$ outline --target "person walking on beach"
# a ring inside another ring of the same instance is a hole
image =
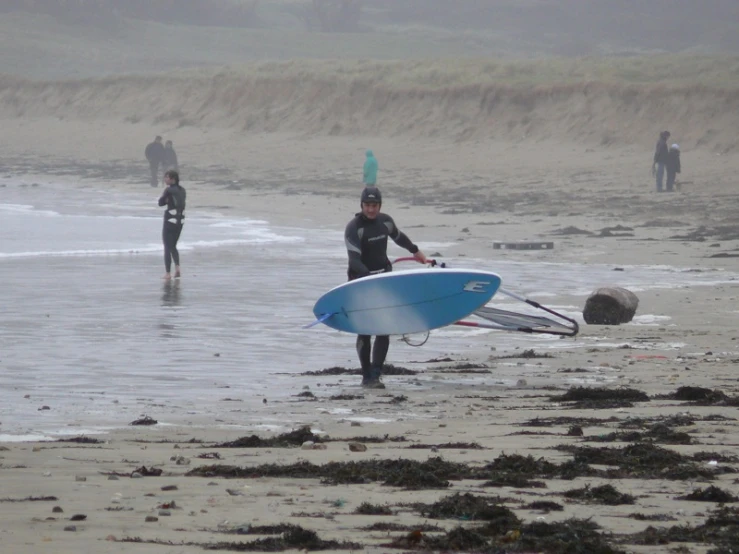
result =
[[[680,149],[678,144],[672,144],[668,152],[667,160],[665,165],[667,177],[666,180],[666,192],[673,192],[673,186],[675,183],[676,175],[681,172]]]
[[[388,237],[411,253],[418,262],[427,263],[427,258],[411,240],[397,228],[393,219],[390,215],[381,212],[382,199],[380,191],[377,187],[367,187],[362,191],[360,202],[361,210],[347,225],[345,231],[345,239],[348,255],[348,280],[352,280],[375,274],[392,271],[392,266],[387,256]],[[389,336],[376,336],[373,347],[370,335],[357,335],[356,347],[362,371],[362,386],[369,388],[386,388],[380,380],[389,345]]]
[[[657,192],[662,192],[663,188],[663,182],[665,170],[665,165],[668,159],[668,150],[667,141],[670,136],[670,131],[662,131],[656,146],[652,166],[652,173],[653,177],[656,177],[656,186]]]
[[[167,140],[164,147],[162,162],[162,165],[165,170],[173,170],[178,171],[178,159],[171,140]]]
[[[366,159],[363,168],[363,184],[366,186],[376,186],[377,182],[378,164],[377,160],[374,155],[372,150],[366,150]]]
[[[183,226],[185,217],[184,212],[186,204],[186,192],[179,182],[179,175],[177,171],[169,170],[164,175],[164,181],[167,186],[158,201],[158,206],[166,206],[163,225],[162,236],[164,251],[165,274],[164,279],[168,280],[172,278],[171,271],[171,264],[174,260],[175,268],[174,278],[181,277],[180,260],[177,245]]]
[[[145,149],[145,156],[150,165],[151,180],[150,183],[152,187],[157,187],[159,183],[158,176],[159,165],[163,163],[164,157],[164,147],[162,143],[162,136],[156,136],[153,142],[148,144]]]

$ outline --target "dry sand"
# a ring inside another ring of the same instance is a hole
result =
[[[482,510],[464,507],[461,498],[445,517],[434,519],[430,504],[462,492],[510,508],[521,521],[509,519],[487,531],[488,552],[666,552],[683,544],[634,535],[649,526],[702,525],[717,503],[675,499],[710,484],[739,497],[735,470],[739,468],[737,402],[715,397],[698,406],[667,396],[686,386],[716,389],[737,398],[739,281],[727,285],[640,293],[640,311],[670,316],[669,324],[655,326],[583,327],[583,335],[604,338],[604,345],[585,350],[565,347],[551,358],[469,359],[475,371],[490,372],[488,384],[473,389],[453,382],[461,370],[451,363],[430,364],[435,378],[429,389],[418,390],[411,376],[389,377],[387,391],[347,390],[345,376],[316,376],[315,398],[297,397],[286,403],[265,402],[264,414],[292,412],[294,429],[305,425],[331,439],[321,451],[297,447],[225,448],[214,445],[253,433],[217,428],[134,427],[105,436],[102,443],[5,443],[0,450],[0,542],[3,552],[200,552],[206,543],[245,542],[267,537],[295,537],[297,533],[269,534],[268,525],[291,524],[316,532],[321,539],[354,542],[329,549],[379,552],[409,550],[482,551],[471,535],[444,534],[460,525],[469,529],[487,523],[473,520]],[[143,147],[157,133],[175,141],[191,211],[213,208],[282,223],[342,228],[357,206],[364,149],[373,148],[380,161],[380,184],[387,200],[384,207],[415,240],[451,242],[446,258],[469,256],[530,262],[557,261],[622,264],[666,264],[698,271],[739,270],[735,177],[739,164],[736,157],[707,150],[684,148],[681,193],[656,195],[649,172],[654,136],[632,145],[593,145],[567,138],[457,140],[447,137],[343,135],[245,131],[217,125],[202,127],[123,122],[120,117],[11,116],[4,110],[0,148],[7,170],[49,173],[68,169],[121,189],[148,190]],[[591,451],[581,450],[577,458],[590,463],[572,468],[575,479],[561,478],[565,469],[528,471],[517,458],[508,472],[497,471],[509,455],[532,456],[559,465],[574,457],[560,445],[582,449],[619,448],[640,444],[616,471]],[[524,542],[536,534],[536,524],[559,522],[575,517],[598,523],[615,550],[588,545],[585,531],[569,536],[561,550]],[[627,404],[594,402],[579,408],[551,398],[580,383],[608,383],[612,391],[635,389],[650,397]],[[605,484],[634,496],[634,504],[608,505],[563,497],[564,491]],[[555,240],[555,250],[530,252],[493,250],[492,241]],[[187,472],[212,463],[244,468],[249,477],[189,476]],[[518,471],[545,486],[520,483],[498,488],[482,485]],[[337,464],[388,463],[376,474],[359,464],[352,485]],[[291,476],[270,476],[264,464],[299,464]],[[357,515],[361,504],[387,508],[391,515]],[[681,552],[706,553],[711,547],[690,538]],[[140,467],[162,469],[162,476],[129,477]],[[639,432],[605,444],[593,441],[615,432]],[[531,508],[533,501],[557,502],[562,511]],[[430,463],[398,474],[402,460]],[[733,524],[721,527],[737,538],[737,511],[733,509]],[[367,452],[351,452],[349,441],[366,444]],[[427,484],[433,471],[450,485]],[[523,375],[525,379],[512,388],[499,383]],[[440,460],[466,465],[444,472]],[[496,461],[485,476],[470,473]],[[315,479],[299,475],[316,464]],[[299,536],[292,550],[310,547]],[[255,428],[253,432],[265,439],[275,434]],[[671,461],[664,449],[686,457]],[[639,466],[650,455],[658,461]],[[567,300],[583,306],[584,297]],[[341,484],[321,482],[334,476]]]

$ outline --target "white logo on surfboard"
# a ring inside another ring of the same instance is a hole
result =
[[[474,292],[483,293],[488,291],[485,287],[491,284],[490,281],[469,281],[464,285],[463,290],[469,292]]]

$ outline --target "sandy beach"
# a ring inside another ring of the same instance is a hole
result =
[[[639,310],[665,319],[617,326],[581,326],[586,348],[563,346],[545,354],[532,346],[501,354],[507,335],[494,335],[487,351],[460,349],[436,361],[418,354],[420,364],[388,371],[386,391],[361,390],[353,367],[337,372],[318,366],[284,399],[250,398],[251,420],[281,416],[283,427],[238,426],[239,412],[223,400],[224,417],[189,425],[126,425],[108,434],[44,442],[5,442],[0,447],[0,540],[3,552],[199,552],[205,549],[240,551],[421,551],[581,553],[585,554],[681,552],[727,554],[739,544],[738,415],[739,230],[735,194],[739,161],[734,150],[702,145],[697,131],[684,143],[681,191],[657,195],[649,171],[657,129],[637,140],[592,141],[553,131],[505,139],[502,133],[463,140],[446,134],[311,133],[304,130],[248,131],[223,124],[179,126],[175,121],[124,121],[120,115],[85,115],[83,102],[50,114],[38,106],[22,117],[13,114],[7,96],[2,108],[0,146],[6,175],[56,175],[78,188],[106,186],[117,191],[159,192],[149,188],[142,148],[158,133],[176,142],[190,213],[209,210],[307,228],[340,230],[357,209],[364,149],[372,148],[379,159],[384,208],[415,241],[450,245],[430,254],[453,264],[466,258],[527,264],[578,263],[612,265],[612,278],[589,288],[619,284],[620,270],[633,266],[666,266],[705,277],[703,285],[639,291]],[[494,242],[554,241],[552,251],[495,250]],[[583,308],[588,293],[573,291],[550,300]]]

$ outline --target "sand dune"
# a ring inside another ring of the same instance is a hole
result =
[[[179,127],[220,128],[252,132],[293,132],[324,135],[359,135],[442,138],[457,141],[484,139],[522,140],[559,139],[600,146],[638,142],[661,128],[671,128],[686,146],[726,153],[737,148],[736,129],[739,125],[739,96],[735,88],[719,85],[634,83],[628,84],[576,78],[560,83],[553,79],[541,84],[487,74],[485,62],[466,62],[464,74],[427,62],[368,62],[343,65],[330,62],[264,64],[253,67],[172,73],[161,76],[129,76],[71,81],[39,82],[7,77],[0,78],[0,116],[5,118],[42,117],[88,120],[105,118],[132,123],[144,122]]]

